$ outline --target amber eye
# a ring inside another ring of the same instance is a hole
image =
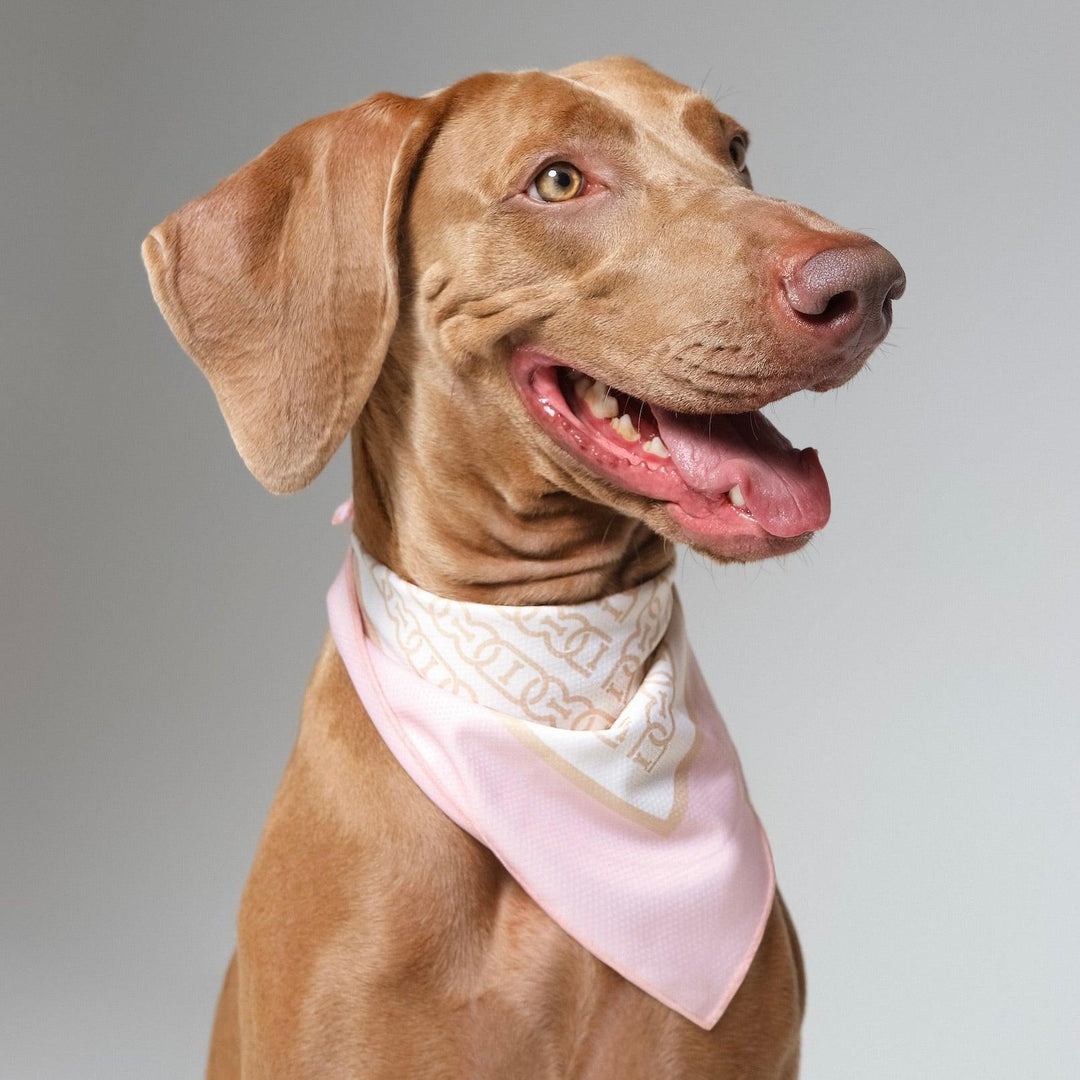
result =
[[[565,202],[578,196],[583,192],[585,185],[584,176],[573,164],[559,161],[546,166],[534,179],[528,192],[531,196],[545,202]]]
[[[737,136],[729,143],[729,154],[736,169],[741,173],[746,167],[747,143],[743,136]]]

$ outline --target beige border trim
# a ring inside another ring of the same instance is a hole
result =
[[[660,835],[668,835],[677,827],[685,813],[688,803],[686,774],[703,741],[703,734],[699,723],[690,718],[695,730],[694,742],[676,768],[674,780],[675,790],[672,810],[666,818],[658,818],[639,809],[614,794],[581,771],[570,762],[556,753],[531,730],[534,725],[530,721],[499,714],[500,720],[521,743],[532,750],[543,760],[584,792],[622,816]]]

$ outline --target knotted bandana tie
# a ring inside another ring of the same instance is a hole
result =
[[[544,911],[587,950],[637,986],[703,1028],[713,1028],[741,983],[760,942],[773,900],[774,876],[767,840],[749,801],[738,758],[689,648],[670,571],[625,592],[578,605],[498,606],[447,600],[408,583],[364,553],[355,541],[328,596],[331,632],[360,699],[390,750],[417,785],[453,821],[490,849]]]

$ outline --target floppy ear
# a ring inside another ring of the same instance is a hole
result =
[[[396,236],[415,161],[433,132],[439,111],[434,98],[414,99],[384,93],[342,110],[300,125],[200,199],[190,202],[153,229],[141,247],[155,298],[175,336],[210,381],[240,454],[252,473],[271,491],[284,493],[302,488],[319,473],[355,422],[378,375],[398,314]]]

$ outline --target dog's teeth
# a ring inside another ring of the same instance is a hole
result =
[[[625,440],[629,442],[635,442],[640,439],[640,435],[632,420],[628,414],[624,414],[616,419],[611,419],[611,425],[614,431],[618,434]]]
[[[612,420],[618,416],[619,410],[617,401],[610,393],[609,387],[599,382],[593,382],[582,395],[585,402],[591,413],[597,418]]]
[[[728,497],[731,503],[737,507],[745,507],[745,498],[739,485],[735,485],[728,491]]]
[[[670,452],[659,436],[655,436],[643,444],[642,448],[645,452],[659,457],[666,458],[670,458]]]

